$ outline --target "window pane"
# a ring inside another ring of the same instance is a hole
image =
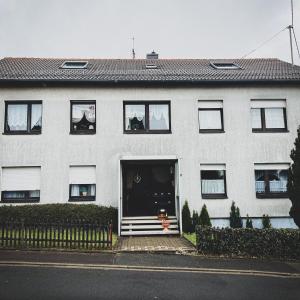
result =
[[[221,115],[221,111],[219,110],[199,110],[199,119],[200,129],[222,129]]]
[[[72,129],[75,131],[82,130],[86,131],[87,130],[91,130],[95,131],[96,127],[96,123],[95,114],[96,108],[95,104],[72,104]]]
[[[40,191],[38,190],[32,190],[34,191],[29,191],[29,198],[35,198],[40,197]]]
[[[149,129],[152,130],[169,130],[169,106],[166,104],[156,104],[154,105],[149,105]]]
[[[266,128],[285,128],[284,115],[283,111],[284,112],[283,108],[265,108],[265,116]]]
[[[252,124],[252,128],[260,128],[260,129],[262,128],[261,113],[261,109],[259,108],[252,108],[251,111]]]
[[[86,197],[95,196],[96,189],[96,185],[94,184],[72,184],[71,187],[71,197]]]
[[[25,192],[23,191],[6,191],[2,194],[4,194],[4,198],[10,199],[11,198],[17,198],[24,199],[25,197]]]
[[[27,129],[27,104],[9,104],[7,108],[7,126],[9,131],[22,131],[20,130],[26,131]]]
[[[126,105],[125,108],[125,122],[126,130],[144,130],[145,128],[145,105]]]
[[[255,170],[255,183],[256,193],[265,193],[265,181],[264,177],[265,171],[263,170]]]
[[[270,170],[268,171],[269,177],[270,192],[277,193],[283,193],[287,192],[287,188],[288,172],[287,170]]]
[[[31,130],[36,131],[41,131],[42,123],[42,104],[32,104],[31,113]]]
[[[223,170],[209,170],[205,171],[201,171],[201,180],[202,194],[225,194],[225,184],[224,180],[225,176],[225,171]]]

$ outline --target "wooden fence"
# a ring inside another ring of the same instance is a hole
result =
[[[79,220],[75,222],[61,222],[57,223],[51,222],[38,222],[27,223],[23,221],[9,220],[11,221],[0,221],[0,248],[8,248],[15,249],[20,248],[24,249],[41,248],[75,249],[91,250],[104,249],[110,249],[112,246],[112,224],[105,225],[96,223],[90,223],[84,220]]]

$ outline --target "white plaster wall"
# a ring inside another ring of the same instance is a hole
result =
[[[283,163],[290,162],[289,156],[296,134],[297,125],[300,124],[300,87],[273,87],[181,88],[93,88],[89,87],[73,88],[0,88],[0,132],[3,132],[4,120],[4,100],[43,100],[42,135],[0,135],[0,166],[41,166],[41,203],[64,203],[68,201],[69,185],[69,165],[96,165],[97,181],[97,204],[118,206],[118,166],[120,155],[177,155],[181,162],[181,188],[182,204],[187,198],[191,209],[200,210],[203,204],[207,205],[211,218],[228,218],[231,202],[235,201],[240,208],[242,216],[247,215],[257,217],[267,214],[271,216],[288,216],[290,201],[286,199],[257,199],[255,195],[254,163]],[[123,134],[123,100],[171,100],[171,118],[172,134]],[[287,99],[287,111],[288,133],[252,133],[251,125],[250,102],[252,98],[267,99]],[[200,163],[226,163],[228,199],[216,200],[201,200],[200,173]],[[70,100],[97,100],[97,133],[93,135],[70,135]],[[199,134],[197,100],[222,99],[224,104],[224,121],[225,133],[215,134]]]

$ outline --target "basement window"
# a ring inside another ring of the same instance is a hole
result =
[[[234,63],[230,62],[219,62],[221,63],[215,62],[210,62],[210,64],[213,68],[217,69],[226,70],[234,70],[241,69],[241,67]]]
[[[88,62],[86,61],[66,61],[62,64],[61,68],[66,69],[85,69],[87,66]]]

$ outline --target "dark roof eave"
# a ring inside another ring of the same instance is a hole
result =
[[[167,86],[194,86],[217,85],[248,85],[255,84],[259,85],[264,84],[287,84],[289,85],[300,84],[300,79],[257,79],[251,80],[247,79],[243,80],[242,79],[236,80],[214,80],[216,79],[208,80],[101,80],[63,79],[46,79],[48,80],[40,79],[0,79],[0,87],[11,86],[34,86],[32,87],[41,86],[48,87],[61,86],[73,86],[77,85],[82,86],[111,86],[115,85],[126,86]]]

